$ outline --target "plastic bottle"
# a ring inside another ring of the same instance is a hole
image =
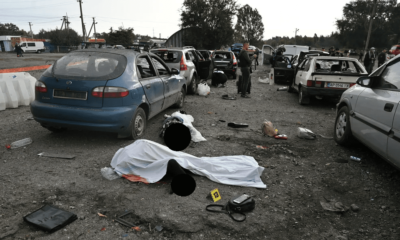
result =
[[[361,161],[361,159],[353,156],[351,156],[350,159],[354,161]]]
[[[32,139],[30,138],[26,138],[18,141],[14,141],[16,142],[11,143],[11,149],[13,149],[21,147],[28,145],[32,143]]]

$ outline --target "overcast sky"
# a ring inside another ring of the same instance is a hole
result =
[[[121,26],[134,28],[134,33],[137,34],[153,36],[153,30],[155,36],[168,37],[179,30],[180,14],[183,0],[83,0],[82,8],[87,31],[88,33],[94,16],[97,23],[96,28],[97,32],[108,32],[111,26],[115,29]],[[315,32],[319,35],[329,35],[332,31],[336,31],[335,20],[342,18],[343,6],[351,0],[301,0],[282,0],[278,1],[256,0],[237,0],[241,6],[248,4],[253,8],[257,8],[262,17],[265,29],[264,34],[264,39],[268,39],[274,36],[294,36],[295,29],[299,28],[298,35],[313,36]],[[79,4],[76,0],[0,0],[0,23],[6,23],[11,22],[29,32],[29,21],[33,24],[32,29],[35,34],[41,29],[49,30],[61,27],[62,17],[68,13],[71,28],[82,34]]]

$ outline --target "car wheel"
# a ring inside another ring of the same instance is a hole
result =
[[[344,106],[339,110],[337,115],[336,118],[334,130],[334,139],[338,144],[343,145],[348,145],[352,142],[353,138],[351,130],[350,119],[349,111],[347,106]]]
[[[177,102],[173,105],[173,107],[180,108],[182,108],[183,107],[185,98],[186,92],[184,87],[182,87],[181,91],[179,93]]]
[[[135,140],[143,136],[145,132],[146,126],[146,115],[145,111],[141,108],[139,107],[136,111],[131,121],[130,126],[130,131],[131,133],[130,138]]]
[[[42,52],[39,50],[37,50],[37,54],[40,54]]]
[[[304,88],[300,88],[299,93],[299,104],[302,105],[308,105],[310,102],[310,98],[307,96],[306,95],[303,89]]]
[[[189,86],[189,93],[192,94],[196,94],[197,90],[197,86],[198,87],[195,75],[193,75]]]

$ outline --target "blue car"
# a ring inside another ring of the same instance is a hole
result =
[[[243,44],[241,43],[234,43],[231,47],[231,51],[234,52],[234,53],[237,58],[239,54],[243,47]]]
[[[187,87],[185,79],[179,75],[179,70],[168,67],[157,55],[126,50],[104,49],[86,49],[69,53],[54,63],[51,67],[47,69],[36,83],[35,88],[35,99],[31,104],[31,111],[35,120],[50,131],[57,132],[67,129],[82,129],[117,133],[119,138],[127,138],[136,139],[142,137],[145,131],[147,120],[169,107],[174,106],[179,108],[183,107]]]

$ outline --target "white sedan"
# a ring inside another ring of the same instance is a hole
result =
[[[357,79],[362,76],[369,76],[363,65],[354,58],[327,56],[317,56],[315,57],[311,56],[304,59],[296,68],[294,74],[294,81],[288,88],[289,93],[295,90],[299,93],[299,104],[304,105],[310,103],[310,96],[323,97],[323,96],[336,97],[340,97],[345,90],[356,84]]]

